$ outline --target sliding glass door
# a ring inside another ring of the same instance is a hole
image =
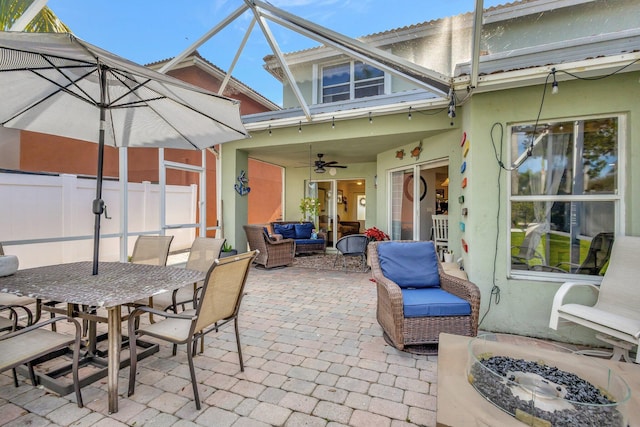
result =
[[[390,188],[389,223],[390,236],[392,240],[431,240],[431,216],[437,213],[445,213],[448,206],[448,161],[441,160],[416,165],[406,168],[391,171],[389,175]]]

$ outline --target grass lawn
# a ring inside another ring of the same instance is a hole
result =
[[[549,239],[549,257],[547,265],[552,266],[556,266],[562,263],[570,263],[570,239],[568,236],[551,233],[542,236],[540,243],[536,249],[536,251],[544,256],[546,252],[545,247],[547,239]],[[512,254],[516,254],[518,249],[522,244],[525,235],[524,231],[512,231],[511,236]],[[586,258],[591,241],[582,239],[580,242],[580,264]],[[533,259],[530,265],[539,265],[543,263],[538,259]],[[567,271],[569,270],[569,264],[564,264],[559,267]]]

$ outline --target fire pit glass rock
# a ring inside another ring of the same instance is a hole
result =
[[[626,403],[631,395],[629,387],[621,377],[592,358],[581,355],[581,363],[570,363],[562,358],[571,350],[538,340],[518,338],[522,341],[509,344],[513,337],[497,334],[484,334],[470,341],[467,369],[467,376],[470,383],[481,395],[499,408],[526,424],[544,427],[575,426],[608,426],[623,427],[627,425]]]

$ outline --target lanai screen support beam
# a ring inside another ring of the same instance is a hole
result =
[[[302,95],[294,77],[285,60],[284,56],[267,23],[257,7],[253,6],[251,7],[265,37],[284,72],[285,76],[291,87],[302,109],[307,121],[311,122],[311,114],[308,106]],[[253,0],[245,0],[245,2],[260,3]]]
[[[200,38],[181,53],[168,62],[159,69],[159,73],[165,73],[190,54],[233,21],[245,12],[248,8],[248,6],[244,5],[238,8],[227,17]]]
[[[238,49],[234,58],[231,64],[219,89],[218,94],[223,95],[225,89],[232,75],[234,69],[247,42],[255,24],[255,16],[251,21],[239,48]]]
[[[482,30],[483,12],[483,0],[476,0],[475,8],[473,32],[474,32],[473,37],[470,83],[471,88],[475,88],[477,85],[479,68],[480,46]]]
[[[443,97],[447,96],[451,82],[450,78],[374,47],[368,45],[360,41],[345,36],[284,11],[260,0],[244,0],[250,1],[257,6],[269,12],[269,15],[262,13],[262,15],[288,28],[323,44],[329,45],[343,52],[352,57],[358,54],[368,62],[394,74]]]

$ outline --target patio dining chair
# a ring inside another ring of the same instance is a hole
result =
[[[132,263],[152,265],[166,265],[167,260],[171,243],[174,236],[162,236],[140,235],[136,240],[131,258]]]
[[[41,312],[41,302],[34,298],[24,296],[20,296],[8,293],[0,292],[0,306],[21,306],[24,311],[26,311],[29,318],[28,324],[34,323],[39,321]],[[31,306],[35,305],[36,314],[34,320],[32,312],[27,306]],[[5,255],[2,243],[0,243],[0,257]]]
[[[222,238],[216,238],[198,237],[194,239],[184,268],[203,272],[207,272],[215,260],[219,258],[221,251],[226,239]],[[147,305],[154,308],[162,310],[169,310],[178,314],[178,307],[185,311],[185,305],[190,303],[195,306],[196,287],[203,285],[201,281],[200,283],[194,283],[193,286],[186,286],[173,291],[169,291],[150,297]],[[150,320],[153,321],[152,315]]]
[[[199,290],[195,309],[184,311],[178,314],[162,311],[146,306],[139,307],[132,312],[128,321],[130,356],[130,370],[128,396],[134,395],[135,389],[135,378],[137,366],[137,338],[144,335],[176,344],[187,344],[187,355],[196,408],[201,409],[193,360],[197,347],[197,340],[207,334],[232,321],[234,322],[240,370],[244,371],[238,324],[238,315],[246,281],[251,266],[257,254],[257,250],[238,255],[215,260],[208,272],[203,285]],[[152,313],[165,319],[137,328],[137,320],[143,313]]]
[[[369,239],[366,235],[360,234],[352,234],[340,238],[336,243],[336,247],[337,253],[333,263],[334,268],[340,256],[342,257],[342,264],[344,269],[346,269],[346,257],[360,257],[360,268],[362,272],[366,272],[366,252]]]
[[[77,320],[66,316],[61,316],[21,328],[17,328],[6,334],[0,336],[0,372],[13,370],[14,386],[19,387],[16,370],[20,365],[26,364],[32,384],[36,386],[37,382],[32,362],[59,350],[71,347],[73,352],[72,361],[72,369],[73,385],[78,407],[82,408],[83,404],[78,373],[81,338],[81,326]],[[63,334],[44,329],[43,327],[63,320],[71,322],[75,328],[75,335]],[[0,307],[0,311],[13,310],[13,308]]]

